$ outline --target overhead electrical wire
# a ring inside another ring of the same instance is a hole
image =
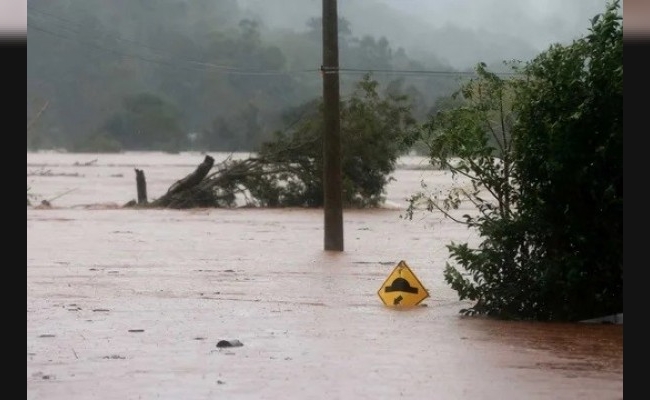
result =
[[[42,27],[34,23],[30,23],[28,18],[28,32],[30,29],[59,38],[71,41],[81,45],[117,55],[124,58],[138,60],[173,68],[178,68],[206,72],[217,72],[238,75],[289,75],[293,73],[318,72],[318,70],[288,71],[254,70],[248,70],[192,60],[181,60],[187,64],[182,64],[167,60],[159,60],[138,54],[128,53],[91,42],[83,41],[77,39]]]
[[[156,59],[140,54],[126,52],[87,41],[79,40],[77,36],[69,36],[45,27],[33,21],[33,16],[28,15],[28,31],[33,30],[81,45],[117,55],[124,58],[138,60],[173,68],[178,68],[204,72],[215,72],[236,75],[261,76],[275,76],[316,73],[363,74],[384,74],[410,76],[446,76],[469,77],[476,76],[475,71],[423,70],[386,69],[362,68],[353,68],[341,67],[335,70],[324,71],[320,68],[296,70],[267,70],[247,69],[225,65],[221,65],[198,60],[184,59],[178,59],[164,49],[148,45],[132,39],[108,32],[101,32],[107,36],[151,50],[156,53],[158,57],[174,58],[174,61]],[[36,8],[28,4],[28,10],[68,24],[59,28],[76,35],[82,35],[80,31],[70,26],[82,27],[82,25],[48,12]],[[514,72],[499,72],[494,75],[503,76],[513,76],[518,74]]]

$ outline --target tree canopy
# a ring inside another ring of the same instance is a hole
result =
[[[442,110],[422,129],[432,160],[469,179],[472,188],[455,188],[443,198],[430,197],[424,192],[413,195],[410,212],[414,212],[421,203],[477,230],[481,239],[477,248],[465,243],[449,243],[450,259],[445,268],[445,279],[461,298],[475,301],[474,306],[460,311],[470,314],[485,314],[505,318],[574,321],[622,312],[623,282],[622,233],[623,198],[622,187],[622,130],[623,92],[622,27],[619,1],[607,5],[605,12],[594,17],[588,34],[568,45],[554,45],[523,66],[516,68],[517,75],[510,79],[500,78],[478,65],[479,78],[463,86],[459,94],[463,104]],[[460,218],[453,212],[463,200],[476,206],[478,213]]]
[[[235,0],[205,1],[159,0],[153,5],[148,1],[110,2],[101,0],[75,1],[31,1],[28,7],[27,120],[32,120],[45,102],[50,102],[46,111],[28,133],[28,150],[54,147],[88,151],[97,150],[116,151],[133,148],[159,150],[169,138],[140,137],[141,143],[134,143],[118,132],[116,115],[125,116],[125,102],[144,93],[160,98],[174,107],[173,123],[186,136],[192,134],[194,139],[177,141],[180,150],[229,151],[254,151],[262,142],[272,139],[274,131],[284,129],[282,114],[321,97],[322,82],[319,69],[322,62],[319,17],[305,22],[306,29],[288,30],[271,29],[242,11]],[[386,37],[354,36],[350,22],[340,18],[340,66],[359,70],[341,74],[341,94],[349,95],[364,71],[380,69],[432,69],[453,72],[452,68],[440,63],[425,64],[414,59],[403,49],[395,48]],[[435,99],[450,92],[455,84],[455,75],[408,76],[385,73],[374,77],[382,86],[399,79],[419,104],[413,110],[415,118],[423,118]],[[170,118],[169,107],[158,107],[149,114],[152,123]]]
[[[252,206],[273,207],[321,207],[323,203],[323,156],[322,143],[323,131],[322,102],[316,101],[296,109],[285,116],[294,119],[285,130],[276,131],[273,139],[263,142],[255,155],[243,160],[227,160],[216,165],[216,171],[207,173],[212,167],[211,163],[199,174],[187,179],[193,185],[181,184],[182,190],[174,190],[149,205],[155,207],[161,206],[174,208]],[[394,90],[381,92],[377,81],[366,75],[357,85],[350,98],[340,102],[341,117],[343,201],[345,207],[370,207],[379,205],[384,199],[385,189],[398,157],[408,150],[417,136],[408,97]]]

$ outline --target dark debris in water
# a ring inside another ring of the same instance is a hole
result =
[[[109,356],[105,356],[102,358],[107,359],[125,359],[126,357],[119,355],[111,355]]]
[[[220,348],[239,347],[243,346],[243,342],[242,344],[239,340],[233,339],[235,340],[220,340],[216,345],[216,347]]]
[[[397,262],[389,261],[377,261],[379,262],[373,261],[355,261],[352,263],[357,264],[377,264],[385,266],[388,265],[395,265],[396,263]]]

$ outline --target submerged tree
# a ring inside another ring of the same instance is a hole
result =
[[[194,184],[182,191],[172,190],[161,199],[155,201],[150,205],[181,208],[194,207],[231,207],[237,205],[237,196],[250,206],[277,207],[319,207],[323,205],[322,104],[312,101],[297,110],[298,119],[284,131],[275,132],[274,140],[263,143],[258,153],[244,160],[229,159],[217,164],[214,172],[202,171],[200,180],[190,179]],[[384,199],[385,189],[398,157],[411,147],[417,134],[413,128],[415,123],[411,115],[407,96],[393,92],[383,95],[378,92],[378,83],[367,75],[360,81],[349,99],[341,102],[342,176],[344,205],[350,207],[369,207],[379,205]]]
[[[622,76],[622,27],[618,1],[608,5],[605,13],[593,18],[590,34],[566,46],[554,45],[523,67],[521,77],[505,80],[487,72],[481,64],[478,69],[479,78],[463,87],[464,106],[441,112],[425,129],[431,146],[431,158],[472,181],[472,189],[453,189],[445,199],[428,198],[421,193],[412,198],[411,214],[422,200],[430,211],[436,209],[478,231],[481,241],[476,249],[465,243],[447,245],[451,256],[444,273],[445,279],[461,298],[475,301],[474,306],[460,312],[484,314],[506,318],[552,320],[581,320],[622,311]],[[466,199],[476,206],[478,213],[458,219],[451,211]]]
[[[457,106],[442,109],[422,126],[422,142],[428,145],[431,163],[451,172],[454,179],[463,178],[468,184],[456,186],[446,193],[432,194],[425,189],[410,198],[407,214],[411,218],[418,208],[424,205],[427,210],[441,212],[448,218],[478,231],[483,241],[478,249],[471,249],[467,243],[451,243],[448,247],[452,259],[471,274],[472,278],[468,279],[451,263],[447,263],[445,278],[458,293],[461,299],[478,300],[477,304],[469,310],[461,310],[468,313],[487,312],[493,296],[503,296],[503,289],[495,287],[495,283],[507,276],[511,281],[507,284],[525,289],[519,277],[514,276],[519,260],[517,255],[520,251],[517,233],[513,228],[516,213],[517,192],[514,182],[513,113],[514,81],[502,78],[487,70],[486,65],[481,63],[476,67],[477,77],[464,84],[454,96],[453,103]],[[463,202],[471,203],[478,212],[459,216],[457,211]]]
[[[416,136],[414,129],[415,121],[412,117],[407,96],[393,93],[382,96],[378,91],[378,83],[366,75],[357,85],[350,99],[341,102],[340,113],[341,145],[342,157],[343,201],[348,206],[376,206],[384,200],[385,189],[398,157],[410,148]],[[323,175],[322,144],[323,129],[322,120],[322,105],[313,104],[306,111],[311,113],[290,132],[277,132],[275,140],[264,144],[259,156],[275,163],[291,166],[290,173],[261,182],[256,190],[256,197],[266,204],[281,204],[293,206],[323,206],[322,179]]]
[[[518,121],[515,145],[519,178],[521,221],[526,227],[526,239],[529,252],[527,263],[536,272],[535,313],[544,318],[563,319],[582,319],[622,312],[623,308],[623,72],[623,32],[619,1],[609,4],[604,14],[593,17],[590,33],[570,46],[554,46],[531,62],[525,71],[527,76],[518,89]]]

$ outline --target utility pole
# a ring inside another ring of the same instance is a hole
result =
[[[323,82],[324,119],[323,148],[324,173],[323,180],[324,202],[324,250],[343,251],[342,181],[341,162],[340,112],[339,105],[340,94],[339,89],[338,27],[337,0],[322,0],[322,23],[323,63],[321,67]]]

